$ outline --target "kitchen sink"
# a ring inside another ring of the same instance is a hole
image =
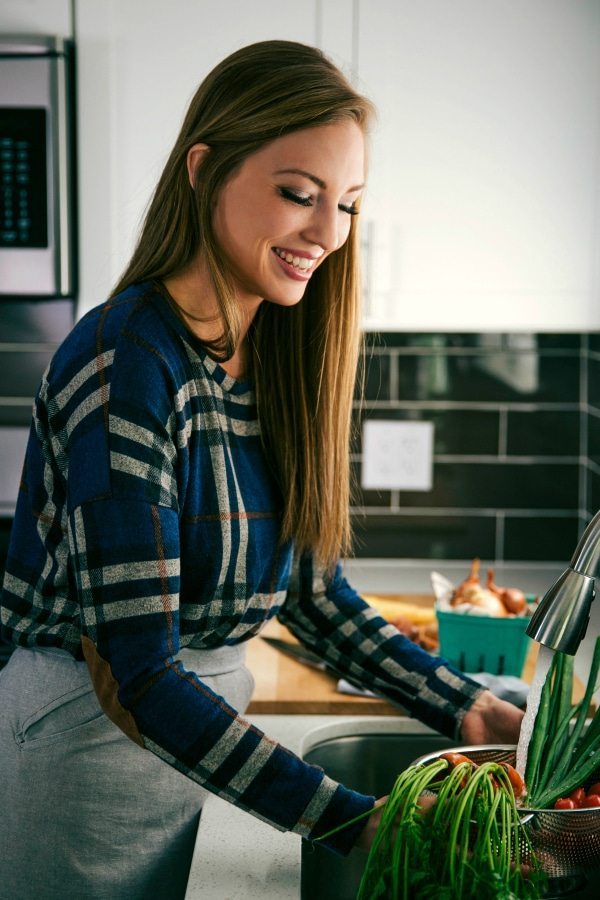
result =
[[[315,729],[305,736],[301,755],[308,762],[319,766],[332,778],[355,790],[378,797],[388,794],[398,774],[422,755],[455,746],[457,742],[443,737],[419,722],[402,718],[388,720],[374,717],[366,719],[348,720]],[[301,875],[301,900],[355,900],[367,856],[365,851],[354,849],[347,858],[341,857],[304,840],[302,848]]]

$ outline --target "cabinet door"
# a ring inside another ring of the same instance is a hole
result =
[[[76,0],[76,35],[78,51],[80,226],[81,281],[79,313],[104,300],[131,255],[143,214],[181,124],[187,106],[200,81],[222,58],[240,47],[261,40],[277,38],[295,40],[311,44],[316,42],[317,0],[312,0],[293,10],[274,0],[254,0],[249,4],[203,0],[129,0],[125,3],[115,3],[110,0]]]
[[[528,0],[521,2],[466,0],[358,0],[356,21],[358,86],[372,97],[379,109],[379,121],[373,137],[372,160],[363,223],[368,241],[367,326],[413,330],[517,329],[551,330],[600,328],[599,208],[600,204],[600,6],[596,0]]]

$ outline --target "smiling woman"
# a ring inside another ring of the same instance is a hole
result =
[[[349,547],[349,434],[359,341],[358,208],[364,181],[364,144],[371,106],[318,49],[274,40],[244,48],[222,62],[198,88],[153,198],[133,258],[110,299],[83,317],[56,353],[38,391],[3,584],[2,637],[18,646],[0,676],[0,757],[2,761],[0,887],[6,897],[102,900],[177,900],[184,896],[200,812],[208,791],[273,825],[313,840],[374,807],[375,798],[346,788],[268,737],[243,717],[254,684],[244,664],[246,642],[276,615],[334,670],[393,700],[441,732],[471,740],[516,740],[521,714],[454,669],[416,647],[365,603],[343,578],[338,559]],[[371,840],[378,813],[321,841],[342,854]]]

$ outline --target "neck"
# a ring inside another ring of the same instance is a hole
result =
[[[203,342],[216,341],[223,334],[223,320],[211,282],[199,263],[195,263],[186,270],[163,280],[164,284],[177,311],[188,329]],[[243,315],[240,339],[234,353],[227,361],[219,363],[227,373],[239,380],[246,373],[248,356],[246,334],[256,311],[254,309],[251,316]],[[242,307],[242,313],[247,311]]]

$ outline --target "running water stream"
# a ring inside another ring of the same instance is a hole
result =
[[[551,664],[555,651],[540,644],[534,676],[528,694],[526,711],[522,722],[516,754],[516,770],[524,780],[529,746],[533,730],[535,720],[540,704],[542,689]]]

